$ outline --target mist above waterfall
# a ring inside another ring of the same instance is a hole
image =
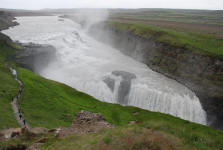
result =
[[[102,101],[113,103],[118,103],[124,105],[130,105],[146,109],[170,114],[184,119],[203,124],[206,124],[206,114],[202,108],[198,98],[194,93],[184,86],[173,80],[153,71],[144,64],[136,61],[129,57],[124,55],[118,50],[97,41],[87,34],[87,29],[92,25],[99,21],[103,21],[109,15],[106,13],[99,13],[93,18],[93,13],[89,16],[79,11],[79,15],[75,16],[79,23],[84,22],[85,27],[68,19],[60,20],[57,16],[43,17],[22,17],[16,18],[20,25],[3,32],[10,36],[13,40],[17,40],[23,43],[27,43],[31,42],[37,44],[45,44],[53,46],[56,50],[55,59],[51,59],[48,65],[39,68],[42,68],[38,72],[41,76],[64,83],[72,87],[89,94]]]

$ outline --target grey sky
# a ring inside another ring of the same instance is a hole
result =
[[[219,9],[223,10],[223,0],[0,0],[0,8],[6,8],[27,9],[33,9],[52,8],[177,8],[198,9]]]

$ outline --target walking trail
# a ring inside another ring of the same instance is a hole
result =
[[[18,101],[22,94],[24,89],[23,84],[18,78],[17,75],[17,71],[11,67],[8,63],[7,61],[6,64],[6,65],[10,70],[12,74],[14,79],[19,83],[19,90],[16,96],[13,98],[11,103],[14,114],[15,117],[18,122],[22,128],[27,127],[25,128],[31,129],[31,127],[28,123],[23,116],[21,109],[18,108]],[[25,119],[25,124],[24,122]],[[21,119],[20,117],[21,115]]]

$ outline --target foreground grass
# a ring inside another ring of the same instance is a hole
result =
[[[88,150],[98,149],[99,150],[108,149],[112,149],[116,150],[121,149],[126,149],[133,150],[150,148],[152,150],[170,149],[191,150],[191,149],[198,150],[221,150],[223,142],[222,138],[223,138],[222,132],[218,131],[209,130],[208,131],[206,127],[197,129],[195,125],[189,124],[175,124],[169,120],[163,121],[158,121],[151,120],[143,123],[131,126],[119,127],[112,129],[107,130],[103,130],[95,134],[85,135],[80,136],[76,135],[59,139],[52,138],[48,142],[43,145],[42,149],[62,150],[63,149],[69,150],[73,149]]]
[[[33,144],[41,140],[45,139],[46,142],[41,147],[42,150],[78,150],[102,150],[106,149],[111,150],[123,150],[121,149],[136,150],[148,149],[153,150],[195,150],[221,150],[223,142],[223,132],[208,127],[202,126],[178,119],[169,118],[165,120],[165,115],[161,116],[163,117],[150,119],[146,121],[132,125],[117,126],[111,129],[103,129],[97,133],[91,134],[77,135],[62,137],[56,137],[52,134],[42,135],[35,136],[27,134],[21,137],[4,142],[0,142],[0,147],[5,148],[9,148],[23,146],[28,147]]]
[[[53,150],[65,150],[63,149],[70,150],[78,149],[81,150],[106,150],[104,149],[111,150],[139,150],[143,149],[156,150],[160,150],[165,148],[167,150],[172,149],[178,147],[185,147],[187,146],[182,146],[182,144],[180,140],[172,137],[171,135],[166,134],[163,132],[155,132],[151,130],[144,128],[136,126],[127,126],[129,127],[122,128],[118,128],[107,130],[102,130],[99,132],[95,134],[85,135],[79,136],[81,135],[76,135],[68,137],[66,137],[62,139],[56,139],[50,140],[41,148],[42,150],[46,149]],[[174,144],[176,143],[175,141],[171,141],[172,139],[177,140],[178,144]],[[171,139],[167,139],[170,138],[171,136]]]
[[[124,136],[114,134],[121,132],[125,132],[125,128],[128,128],[128,121],[136,121],[138,124],[133,127],[143,131],[145,129],[151,129],[157,132],[161,132],[165,135],[170,135],[179,140],[182,145],[187,145],[196,149],[219,150],[223,144],[223,132],[201,125],[193,123],[168,115],[155,112],[152,112],[133,107],[124,107],[116,104],[112,104],[101,102],[86,94],[77,91],[63,84],[57,83],[57,82],[45,79],[25,69],[18,68],[19,77],[23,82],[25,90],[22,96],[22,101],[20,101],[20,105],[28,122],[34,127],[42,127],[53,128],[61,126],[70,126],[75,114],[82,110],[100,113],[105,117],[107,121],[117,126],[116,128],[105,132],[100,132],[95,135],[86,135],[82,137],[78,137],[76,136],[63,139],[58,139],[52,138],[45,146],[51,149],[71,149],[75,144],[79,145],[84,144],[82,149],[88,149],[84,146],[91,146],[101,142],[102,141],[110,143],[110,139],[103,139],[114,133],[113,141],[114,139],[114,147],[117,143],[119,138],[121,139]],[[94,146],[89,148],[89,149],[94,148]],[[126,144],[122,145],[125,147]]]
[[[176,46],[185,48],[189,50],[193,50],[195,52],[209,54],[217,56],[223,56],[223,40],[214,36],[210,35],[186,32],[181,32],[169,29],[157,27],[149,25],[133,23],[115,22],[109,22],[109,24],[116,28],[120,30],[129,31],[137,35],[147,38],[152,38],[159,42],[161,42],[169,44],[173,46]]]
[[[59,139],[53,138],[46,142],[42,147],[42,149],[57,150],[64,150],[62,149],[71,150],[75,149],[82,150],[95,150],[93,149],[102,150],[106,149],[115,150],[127,149],[130,150],[139,150],[144,149],[159,150],[163,149],[167,150],[171,149],[186,150],[220,150],[222,147],[222,132],[216,133],[209,130],[206,135],[203,134],[204,130],[199,130],[195,127],[190,125],[177,126],[179,125],[171,125],[169,121],[157,122],[151,121],[136,125],[131,126],[121,127],[117,127],[113,129],[103,130],[95,134],[85,135],[76,135],[63,138]]]
[[[11,127],[18,127],[18,124],[14,117],[10,102],[11,102],[12,98],[17,94],[19,86],[18,84],[13,78],[10,71],[5,65],[6,58],[12,56],[15,51],[14,47],[12,46],[13,44],[8,38],[0,33],[0,130],[3,129],[5,129]]]

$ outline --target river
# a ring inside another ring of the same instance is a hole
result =
[[[67,19],[60,20],[57,16],[45,16],[43,17],[18,17],[16,20],[20,25],[11,28],[2,32],[11,37],[13,41],[18,41],[22,43],[31,43],[52,45],[56,50],[56,57],[47,65],[37,72],[42,76],[49,79],[64,83],[70,86],[88,94],[102,101],[113,103],[118,103],[124,105],[134,106],[153,111],[165,113],[182,118],[183,119],[202,124],[207,124],[206,115],[197,96],[185,86],[156,72],[152,71],[149,67],[142,63],[136,61],[129,57],[124,55],[118,50],[97,41],[92,38],[76,23]]]

